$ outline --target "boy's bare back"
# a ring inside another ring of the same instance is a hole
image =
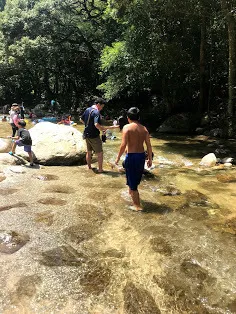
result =
[[[137,122],[133,122],[129,124],[124,126],[123,131],[123,136],[125,136],[127,143],[127,152],[130,153],[140,153],[144,152],[144,144],[147,140],[148,139],[149,141],[149,134],[147,130],[144,126]]]

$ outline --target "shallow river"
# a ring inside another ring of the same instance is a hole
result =
[[[0,313],[8,314],[23,313],[113,314],[200,313],[236,313],[236,274],[235,270],[236,254],[236,192],[235,187],[236,169],[201,169],[198,164],[202,157],[213,149],[208,142],[186,137],[151,138],[154,152],[154,168],[144,177],[140,187],[140,195],[144,209],[144,213],[135,213],[128,209],[130,202],[124,174],[109,165],[114,161],[120,142],[120,133],[115,140],[108,140],[104,145],[104,167],[107,172],[101,175],[87,170],[86,166],[60,167],[36,167],[32,169],[23,166],[23,173],[15,173],[5,167],[0,174],[5,179],[0,182],[0,259]],[[13,235],[12,230],[20,237],[14,247],[24,245],[19,249],[6,252],[2,239],[5,233]]]

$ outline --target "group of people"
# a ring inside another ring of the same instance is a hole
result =
[[[139,212],[143,210],[140,200],[138,188],[144,171],[145,162],[146,160],[148,168],[152,166],[152,160],[153,156],[149,132],[139,121],[140,117],[140,110],[136,107],[131,107],[127,112],[127,119],[125,116],[123,120],[117,119],[119,124],[115,123],[111,126],[103,126],[100,111],[104,108],[106,101],[102,98],[98,98],[92,106],[86,109],[82,115],[80,120],[84,125],[83,139],[85,139],[87,148],[86,157],[86,161],[89,169],[92,169],[92,153],[95,152],[98,158],[98,173],[103,173],[103,143],[100,134],[100,130],[104,135],[107,130],[117,129],[117,128],[122,130],[122,138],[121,143],[117,157],[115,161],[116,166],[118,164],[122,155],[126,153],[124,165],[129,193],[133,202],[131,209]],[[24,151],[28,153],[31,167],[33,164],[33,157],[31,149],[32,141],[29,131],[25,128],[27,123],[20,116],[20,108],[17,104],[13,104],[9,113],[10,115],[10,122],[12,129],[12,135],[9,137],[13,140],[12,149],[9,155],[14,155],[15,153],[16,146],[24,146]],[[147,151],[144,150],[144,143],[146,145]],[[125,120],[127,124],[123,124]]]
[[[122,155],[126,153],[125,161],[124,164],[127,182],[129,189],[129,193],[134,204],[129,208],[139,212],[143,210],[141,203],[138,188],[144,171],[145,159],[147,162],[147,166],[152,167],[152,156],[153,156],[149,133],[145,126],[144,126],[139,122],[140,116],[140,110],[136,107],[131,107],[127,113],[127,118],[128,124],[123,126],[122,135],[122,139],[119,151],[115,163],[117,166]],[[120,128],[119,123],[111,126],[103,126],[101,123],[101,117],[100,112],[104,107],[106,103],[104,99],[99,98],[95,101],[94,105],[86,109],[82,115],[80,121],[85,125],[83,137],[86,141],[87,150],[86,157],[88,168],[91,169],[91,160],[93,151],[98,155],[98,173],[103,173],[103,154],[102,141],[100,137],[100,132],[106,132],[106,130]],[[145,154],[144,143],[146,144],[147,154]]]

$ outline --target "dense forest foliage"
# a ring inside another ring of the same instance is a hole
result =
[[[0,0],[0,104],[23,101],[29,107],[55,98],[65,110],[80,108],[95,95],[104,96],[119,108],[123,107],[127,104],[137,104],[148,112],[162,116],[177,112],[185,111],[194,112],[200,115],[204,112],[219,112],[227,123],[229,135],[232,134],[236,103],[236,0],[29,0]]]

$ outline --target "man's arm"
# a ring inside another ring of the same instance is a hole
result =
[[[80,118],[80,122],[83,124],[85,124],[85,122],[81,119],[83,118]]]
[[[94,124],[96,128],[100,131],[105,131],[108,129],[106,128],[97,122]]]
[[[125,151],[126,147],[128,143],[128,131],[126,127],[123,128],[122,139],[120,147],[115,163],[117,165],[119,162],[120,158],[123,154]]]
[[[148,156],[147,165],[149,168],[152,166],[152,149],[151,145],[149,132],[147,131],[145,139],[145,143],[147,147],[147,152]]]

